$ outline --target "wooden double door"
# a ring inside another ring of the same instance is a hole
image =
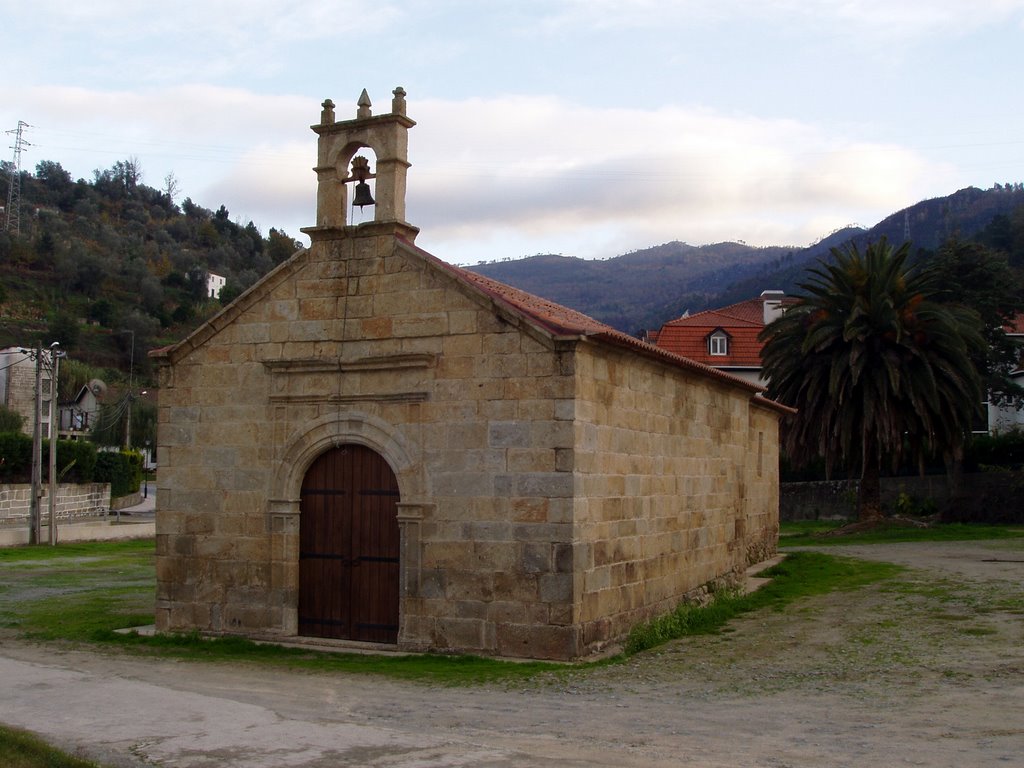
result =
[[[396,644],[399,626],[399,594],[400,540],[397,513],[399,494],[397,479],[384,458],[364,445],[346,444],[328,451],[315,460],[305,475],[301,491],[299,585],[299,635]]]

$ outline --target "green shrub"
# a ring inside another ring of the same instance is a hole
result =
[[[20,432],[24,423],[24,417],[20,414],[3,405],[0,405],[0,433],[16,432]]]
[[[967,471],[975,471],[982,467],[1021,468],[1024,464],[1024,431],[1014,429],[1009,432],[992,435],[975,435],[967,446],[964,464]]]
[[[57,446],[57,465],[60,482],[73,483],[91,483],[95,481],[95,468],[97,457],[97,451],[94,445],[85,441],[59,440]],[[44,445],[44,466],[48,466],[48,445]]]
[[[95,482],[111,483],[111,498],[122,497],[138,491],[142,480],[142,469],[143,459],[141,453],[134,451],[122,451],[118,452],[102,451],[97,454],[94,476]]]
[[[96,449],[92,444],[82,441],[59,440],[57,446],[57,472],[59,482],[74,483],[94,483],[94,472],[96,461]],[[11,433],[0,433],[0,482],[9,483],[30,483],[32,464],[32,438],[26,435]],[[41,476],[44,482],[48,480],[49,454],[49,440],[43,440],[41,447]]]
[[[7,484],[31,482],[32,438],[20,433],[6,432],[0,434],[0,482]]]

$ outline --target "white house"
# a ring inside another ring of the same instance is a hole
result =
[[[210,298],[219,298],[221,289],[223,288],[226,283],[226,278],[216,274],[207,272],[207,296]]]

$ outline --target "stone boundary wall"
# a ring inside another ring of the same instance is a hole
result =
[[[949,492],[946,475],[881,478],[882,507],[889,515],[895,511],[901,494],[905,495],[911,506],[910,512],[922,514],[940,510],[947,521],[1002,523],[1024,523],[1024,472],[1006,472],[964,474],[962,495],[953,505],[949,504]],[[780,520],[787,521],[851,518],[854,514],[859,480],[786,483],[780,484]]]
[[[58,485],[57,502],[55,513],[57,520],[64,522],[81,518],[106,515],[110,509],[110,485],[102,483],[90,484],[62,484]],[[0,486],[0,525],[28,525],[30,520],[31,492],[31,484],[7,484]],[[48,512],[48,485],[44,484],[42,488],[41,508],[45,517]]]

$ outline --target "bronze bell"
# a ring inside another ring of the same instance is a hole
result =
[[[361,207],[375,204],[369,185],[364,181],[360,181],[355,187],[354,199],[352,205]]]

